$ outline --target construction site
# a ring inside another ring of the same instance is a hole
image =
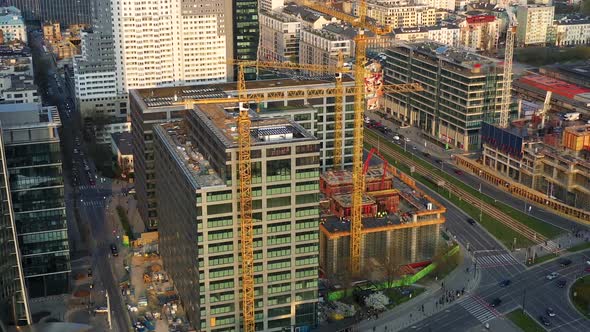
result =
[[[362,221],[360,269],[364,278],[372,280],[384,280],[390,264],[401,266],[429,261],[442,250],[441,227],[444,222],[445,207],[418,189],[413,180],[389,165],[385,160],[377,161],[378,165],[371,158],[376,150],[370,150],[363,168],[366,190],[362,198]],[[347,170],[332,170],[320,174],[320,208],[321,212],[320,233],[320,266],[323,270],[323,276],[335,282],[350,280],[350,222],[352,203],[351,195],[353,174]]]

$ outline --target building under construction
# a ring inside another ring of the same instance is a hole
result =
[[[440,227],[445,221],[444,214],[446,209],[436,201],[419,190],[411,179],[395,169],[386,165],[368,167],[369,160],[364,167],[366,192],[363,197],[362,214],[363,214],[361,272],[365,277],[379,278],[389,265],[402,265],[429,260],[436,255],[442,244],[440,240]],[[320,204],[321,211],[320,234],[320,264],[327,278],[348,280],[350,256],[350,217],[352,182],[352,172],[345,170],[323,172],[320,178],[320,190],[322,197]],[[378,271],[373,275],[368,275],[368,271]]]

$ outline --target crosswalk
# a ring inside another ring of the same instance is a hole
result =
[[[559,248],[559,244],[552,240],[549,240],[542,244],[541,244],[544,249],[550,252],[557,252],[561,251],[561,248]]]
[[[105,201],[103,200],[99,200],[97,201],[86,201],[82,202],[83,206],[90,207],[101,207],[105,205]]]
[[[88,185],[84,185],[82,186],[78,186],[79,191],[80,190],[94,189],[97,187],[95,186]]]
[[[519,263],[513,256],[508,253],[502,253],[500,254],[476,256],[477,267],[484,269],[497,267],[502,266],[514,265]]]
[[[493,308],[489,306],[487,302],[480,297],[475,295],[470,296],[466,296],[461,298],[458,302],[461,306],[483,324],[501,315],[500,313]]]

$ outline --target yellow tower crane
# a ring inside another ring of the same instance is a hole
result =
[[[360,269],[361,265],[362,250],[361,246],[362,242],[362,196],[364,192],[365,181],[363,171],[363,120],[365,107],[363,90],[364,84],[367,41],[365,34],[365,30],[370,30],[378,36],[391,32],[391,27],[378,27],[367,23],[366,19],[367,9],[367,5],[366,0],[359,0],[358,13],[358,17],[351,16],[327,7],[306,1],[305,5],[317,11],[333,16],[358,28],[358,32],[354,39],[355,45],[355,57],[356,65],[354,69],[355,90],[354,97],[354,132],[352,170],[352,197],[350,235],[351,233],[350,246],[350,256],[351,260],[350,265],[352,275],[357,276],[361,273]]]

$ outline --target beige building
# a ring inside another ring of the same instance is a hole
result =
[[[111,136],[111,149],[113,153],[116,158],[117,164],[120,170],[123,177],[126,177],[133,173],[133,164],[132,141],[132,137],[131,133],[127,132],[121,133],[113,133]]]
[[[302,23],[293,16],[286,15],[279,11],[261,11],[259,16],[260,30],[259,59],[266,61],[278,61],[283,62],[285,61],[298,62],[299,46],[300,32]]]
[[[405,0],[367,0],[367,16],[376,20],[378,24],[394,28],[405,27],[432,26],[436,25],[442,18],[446,17],[446,12],[424,5],[417,5]],[[358,9],[355,5],[355,14],[358,14]]]
[[[565,46],[586,45],[590,45],[590,19],[588,18],[565,17],[555,21],[553,25],[555,42],[554,43],[555,46]]]
[[[551,6],[535,5],[529,5],[525,6],[519,6],[516,13],[518,22],[517,33],[517,44],[522,46],[535,45],[544,45],[548,42],[549,38],[548,32],[553,24],[555,7]]]
[[[458,26],[450,25],[448,26],[416,27],[414,28],[400,28],[394,29],[395,40],[398,41],[412,42],[422,40],[430,40],[451,46],[458,46],[460,43],[460,31]]]
[[[303,64],[335,65],[340,51],[346,57],[350,57],[353,53],[353,41],[349,38],[337,33],[330,31],[329,26],[321,30],[312,30],[305,29],[301,31],[301,36],[299,54],[299,62]]]
[[[500,32],[500,19],[492,15],[477,15],[468,17],[459,24],[460,28],[460,35],[461,45],[462,45],[474,51],[491,51],[497,49]]]

